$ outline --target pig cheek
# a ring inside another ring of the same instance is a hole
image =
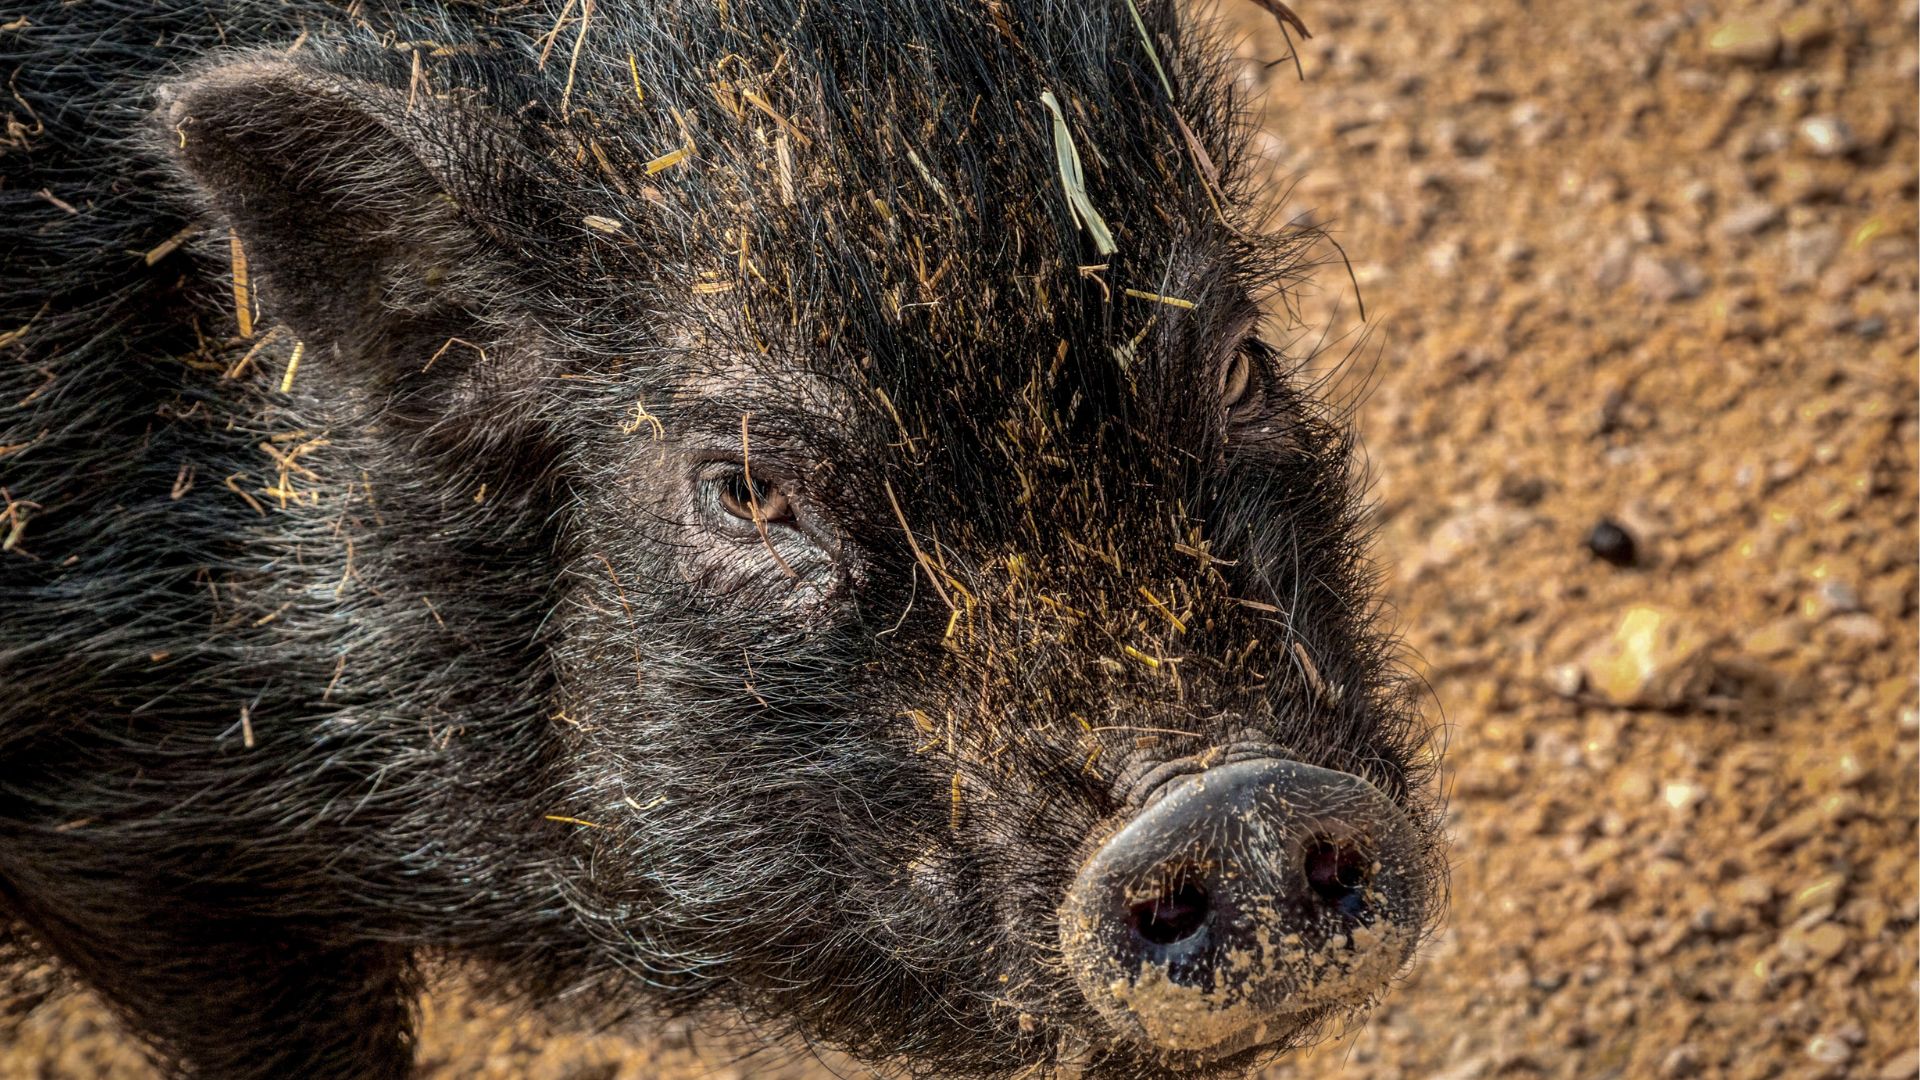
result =
[[[762,542],[730,541],[712,544],[707,550],[689,554],[685,580],[724,606],[739,609],[745,622],[778,621],[784,629],[825,625],[850,593],[849,585],[831,562],[817,551],[788,544],[777,545],[784,567]]]

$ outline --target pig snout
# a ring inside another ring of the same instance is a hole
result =
[[[1169,783],[1094,853],[1072,883],[1060,912],[1063,953],[1087,1001],[1118,1034],[1170,1058],[1209,1061],[1294,1036],[1324,1017],[1367,1005],[1405,964],[1431,916],[1435,877],[1422,831],[1383,793],[1357,776],[1285,760],[1261,759],[1216,766]]]

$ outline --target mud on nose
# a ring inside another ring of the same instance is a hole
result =
[[[1358,777],[1289,761],[1257,759],[1218,767],[1181,779],[1104,844],[1082,868],[1060,909],[1063,953],[1088,1001],[1119,1034],[1168,1055],[1212,1060],[1283,1037],[1323,1014],[1366,1003],[1406,962],[1427,920],[1434,888],[1421,834],[1386,796]]]

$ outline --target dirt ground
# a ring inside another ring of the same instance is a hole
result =
[[[1373,390],[1358,416],[1374,465],[1389,592],[1449,727],[1453,897],[1450,922],[1386,1006],[1337,1041],[1272,1068],[1268,1077],[1915,1077],[1918,1073],[1916,811],[1916,2],[1401,0],[1304,0],[1293,4],[1315,31],[1298,81],[1274,23],[1250,3],[1226,0],[1249,83],[1264,92],[1265,154],[1292,210],[1333,225],[1368,304]],[[843,1062],[828,1071],[785,1049],[740,1061],[725,1039],[678,1028],[647,1040],[556,1034],[493,1013],[449,986],[430,1001],[423,1056],[433,1077],[616,1080],[863,1075]],[[150,1075],[84,995],[22,998],[0,1022],[0,1077],[82,1078]],[[1354,328],[1351,282],[1334,263],[1304,307]],[[1637,556],[1624,568],[1594,555],[1586,540],[1603,518],[1625,529]]]

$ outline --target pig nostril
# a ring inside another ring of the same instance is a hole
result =
[[[1205,927],[1210,909],[1210,901],[1206,889],[1182,875],[1171,880],[1152,897],[1129,905],[1130,917],[1135,930],[1144,941],[1157,946],[1172,945],[1197,935]]]
[[[1344,910],[1357,902],[1357,895],[1366,883],[1369,864],[1365,856],[1357,849],[1320,839],[1309,845],[1305,854],[1305,873],[1311,889],[1325,901]]]

